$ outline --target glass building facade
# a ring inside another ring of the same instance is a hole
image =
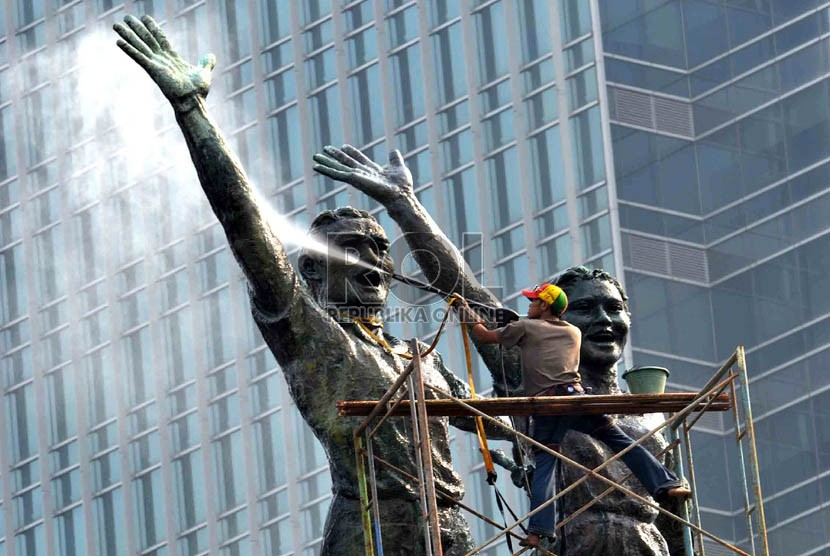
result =
[[[830,78],[830,3],[811,0],[704,1],[700,0],[599,1],[625,280],[631,297],[633,360],[639,364],[662,364],[672,370],[671,386],[682,391],[701,386],[710,372],[740,344],[746,345],[769,537],[773,554],[830,555],[830,413],[830,305],[825,294],[830,262]],[[711,416],[693,437],[704,525],[728,539],[746,542],[740,482],[732,470],[736,455],[733,425]]]
[[[363,196],[314,174],[310,155],[326,144],[353,143],[379,161],[398,147],[412,169],[419,198],[460,246],[479,277],[517,308],[520,288],[579,261],[622,269],[611,180],[610,129],[604,95],[596,3],[525,0],[404,2],[399,0],[135,0],[3,0],[0,9],[0,423],[0,555],[316,555],[331,494],[325,454],[294,409],[279,370],[250,319],[246,289],[219,225],[203,197],[170,109],[139,69],[115,47],[111,24],[129,13],[156,16],[187,60],[213,50],[219,60],[208,105],[238,153],[257,188],[276,210],[304,228],[317,212],[347,203],[374,211],[394,239],[396,229],[384,212]],[[497,514],[472,434],[454,436],[455,465],[468,484],[467,502],[492,516]],[[389,322],[388,327],[398,336],[430,338],[436,323]],[[451,332],[440,343],[446,359],[463,374],[461,339]],[[437,302],[399,287],[391,305]],[[476,539],[485,540],[494,530],[471,518]],[[487,393],[490,377],[477,366],[478,390]],[[525,497],[504,484],[513,505],[523,507]],[[406,272],[416,273],[402,249],[397,258]]]

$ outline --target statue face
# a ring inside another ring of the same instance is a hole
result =
[[[587,368],[599,367],[607,368],[616,363],[621,356],[629,333],[631,320],[620,294],[614,284],[601,280],[576,280],[566,291],[569,301],[568,307],[562,318],[580,329],[582,333],[581,362]]]
[[[348,263],[335,258],[331,258],[322,263],[322,286],[325,290],[329,304],[346,307],[382,307],[386,302],[392,278],[386,271],[391,272],[395,267],[389,251],[389,241],[380,225],[373,219],[359,219],[349,218],[334,222],[323,230],[328,245],[338,251],[345,252],[351,260],[359,259],[362,263]]]

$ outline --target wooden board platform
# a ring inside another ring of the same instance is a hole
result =
[[[488,415],[517,416],[570,414],[574,415],[597,414],[621,414],[674,413],[683,409],[693,401],[698,393],[670,393],[668,394],[636,394],[539,397],[464,399],[465,403]],[[426,401],[427,414],[431,416],[457,416],[474,415],[474,413],[450,400],[431,399]],[[378,402],[370,401],[338,401],[337,406],[340,417],[367,416]],[[728,411],[732,406],[729,395],[724,392],[708,407],[706,411]],[[401,402],[392,414],[398,416],[410,416],[409,400]],[[697,403],[694,411],[700,411],[708,399]]]

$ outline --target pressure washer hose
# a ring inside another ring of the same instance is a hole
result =
[[[500,328],[507,324],[520,318],[519,314],[511,309],[504,307],[497,307],[483,303],[467,299],[467,303],[473,308],[485,314],[488,319],[496,323]],[[436,287],[418,280],[392,272],[389,272],[390,276],[394,279],[403,283],[434,294],[440,295],[445,298],[450,298],[453,294],[444,291]]]

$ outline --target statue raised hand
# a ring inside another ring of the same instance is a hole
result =
[[[350,145],[344,145],[341,150],[331,146],[324,146],[324,154],[315,154],[313,158],[316,163],[313,169],[331,178],[348,183],[386,207],[414,196],[412,175],[399,150],[392,150],[389,155],[389,164],[383,167],[371,160],[359,150]]]
[[[213,54],[208,54],[201,58],[198,65],[193,65],[184,60],[171,46],[165,34],[151,16],[143,16],[141,20],[129,15],[124,18],[124,23],[115,23],[113,27],[122,38],[117,41],[118,46],[147,72],[174,108],[188,107],[195,97],[205,98],[210,90],[212,72],[217,60]]]

